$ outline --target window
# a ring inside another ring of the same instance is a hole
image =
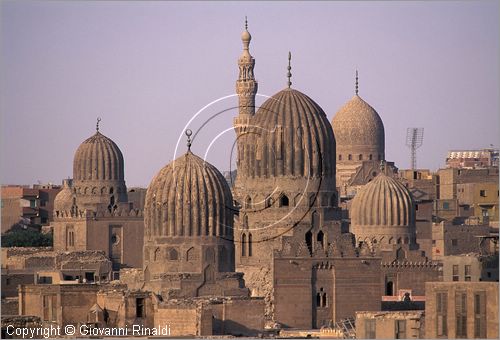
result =
[[[452,280],[455,281],[459,281],[459,266],[457,265],[453,265],[452,270]]]
[[[244,257],[246,256],[246,235],[244,234],[242,234],[241,239],[241,256]]]
[[[458,246],[458,239],[452,239],[451,241],[451,245],[454,247]]]
[[[287,196],[286,195],[282,195],[280,199],[280,206],[283,207],[288,207],[289,205],[289,200]]]
[[[352,160],[352,156],[350,153],[348,156],[348,160]]]
[[[455,294],[455,303],[456,325],[456,338],[467,338],[467,297],[466,292],[459,292],[458,290]]]
[[[486,292],[478,292],[474,294],[474,338],[486,338]]]
[[[376,320],[372,319],[365,319],[365,334],[364,338],[367,339],[375,339],[376,337]]]
[[[396,326],[395,331],[395,338],[398,339],[406,339],[406,320],[396,320],[395,325]]]
[[[342,155],[339,155],[338,160],[341,161],[342,159]]]
[[[145,317],[145,303],[144,298],[136,298],[136,316],[137,318],[141,318]]]
[[[316,295],[316,307],[320,307],[322,308],[327,307],[327,295],[323,288],[320,288],[320,290]]]
[[[471,265],[465,265],[465,281],[471,281]]]
[[[442,337],[447,337],[447,292],[436,292],[436,321],[437,325],[436,326],[437,336]]]
[[[486,197],[486,191],[484,190],[480,190],[480,196],[482,197]]]
[[[323,248],[323,249],[325,248],[324,239],[324,233],[321,231],[319,231],[317,235],[317,243],[320,244]]]
[[[359,161],[363,160],[363,158],[362,154],[359,154],[358,159]]]
[[[249,257],[252,256],[253,249],[252,248],[252,236],[251,232],[248,236],[248,255]]]
[[[450,208],[449,202],[443,202],[443,206],[442,204],[443,210],[449,210]]]
[[[36,202],[36,200],[32,199],[34,200],[30,200],[30,208],[35,208],[37,207]]]
[[[369,160],[373,160],[373,157],[371,153],[369,156]]]
[[[313,250],[312,245],[312,235],[311,231],[308,231],[305,236],[306,244],[308,248],[310,254],[312,254]]]

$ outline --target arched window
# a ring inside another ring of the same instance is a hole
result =
[[[317,212],[315,211],[312,213],[311,222],[313,229],[314,227],[318,227],[319,225],[319,217]]]
[[[251,197],[247,197],[245,201],[245,206],[247,209],[251,208],[252,205],[252,201]]]
[[[178,253],[174,248],[170,248],[172,249],[169,249],[168,254],[168,260],[178,260]]]
[[[362,154],[359,154],[358,159],[359,160],[361,161],[363,158]]]
[[[352,156],[350,153],[348,156],[348,160],[352,160]]]
[[[248,226],[248,217],[245,213],[245,215],[243,215],[243,227],[247,228]]]
[[[242,234],[241,239],[241,256],[244,257],[246,256],[246,235],[244,234]]]
[[[317,235],[317,243],[322,245],[324,250],[325,247],[324,240],[324,233],[321,231],[319,231]]]
[[[274,205],[274,199],[273,201],[272,197],[268,197],[266,200],[266,208],[272,207],[273,203]]]
[[[109,194],[113,194],[114,193],[114,189],[112,186],[109,191]]]
[[[369,160],[373,160],[373,157],[371,153],[369,156]]]
[[[280,206],[283,207],[288,207],[289,205],[289,200],[287,196],[283,194],[280,198]]]
[[[327,294],[325,293],[323,293],[322,298],[322,307],[327,307]]]
[[[321,294],[318,292],[316,295],[316,305],[317,307],[321,307]]]
[[[312,232],[310,231],[308,231],[305,236],[306,244],[308,248],[310,254],[312,255],[313,250],[312,239]]]
[[[393,296],[393,283],[392,281],[388,281],[386,284],[385,295],[388,296]]]
[[[343,155],[339,154],[338,159],[340,162],[342,160],[342,156]]]
[[[248,255],[249,257],[252,256],[253,249],[252,248],[252,235],[253,234],[249,233],[248,238]]]

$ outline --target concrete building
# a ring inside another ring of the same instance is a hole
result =
[[[498,339],[499,333],[498,294],[499,288],[497,282],[427,282],[426,287],[425,330],[426,338],[479,338]]]
[[[483,243],[483,238],[490,236],[491,230],[490,226],[480,225],[454,225],[449,222],[443,222],[439,223],[433,223],[432,232],[432,256],[434,259],[438,259],[443,256],[464,254],[477,252],[488,253],[490,252],[488,243]]]
[[[425,326],[425,313],[421,311],[359,311],[356,314],[356,338],[361,339],[420,339],[425,338],[424,328]]]
[[[462,281],[469,281],[473,282],[488,281],[498,282],[499,276],[499,272],[498,268],[499,264],[498,259],[498,254],[486,255],[482,255],[475,253],[468,254],[443,256],[440,259],[443,265],[443,282]]]
[[[27,225],[37,225],[44,226],[49,224],[53,219],[53,203],[56,196],[62,188],[56,185],[48,184],[49,185],[17,186],[2,186],[1,191],[1,230],[2,234],[8,230],[13,226],[20,223]]]
[[[492,149],[474,150],[457,150],[449,151],[446,160],[446,164],[447,168],[476,168],[499,167],[499,149]]]

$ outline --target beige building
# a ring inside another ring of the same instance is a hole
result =
[[[426,338],[479,338],[498,339],[499,335],[499,317],[498,306],[499,288],[497,282],[427,282],[426,287],[425,328]]]
[[[425,324],[425,316],[423,311],[360,311],[356,313],[356,339],[418,339],[425,338],[424,330]]]
[[[475,253],[469,253],[469,254],[442,256],[440,259],[443,265],[443,281],[447,282],[458,281],[469,281],[473,282],[486,281],[494,281],[498,282],[499,277],[498,262],[498,253],[494,255],[482,255]]]
[[[457,184],[457,198],[461,207],[470,211],[469,215],[477,218],[482,224],[488,224],[493,221],[498,222],[499,218],[498,208],[499,206],[499,187],[498,182],[481,182],[479,183],[469,183]]]

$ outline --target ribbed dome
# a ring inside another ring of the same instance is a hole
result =
[[[145,203],[145,228],[146,238],[165,236],[182,236],[186,237],[207,236],[224,236],[232,238],[233,229],[233,201],[230,189],[222,174],[212,165],[188,151],[187,153],[162,168],[152,181],[148,188]]]
[[[332,124],[335,135],[337,146],[337,155],[341,157],[340,161],[357,160],[381,160],[385,159],[385,135],[383,123],[377,111],[356,94],[352,99],[347,102],[336,114],[332,120]],[[351,154],[351,159],[348,158]]]
[[[351,230],[356,236],[358,240],[366,238],[375,239],[382,243],[390,244],[395,243],[415,243],[415,206],[410,192],[403,184],[381,172],[374,180],[365,185],[356,195],[353,200],[350,211],[351,221]]]
[[[70,211],[73,205],[73,193],[69,185],[68,180],[64,180],[63,183],[63,187],[61,191],[57,194],[54,200],[54,211],[57,212],[65,212]]]
[[[124,162],[122,153],[116,144],[110,139],[97,131],[94,135],[84,141],[78,148],[74,155],[73,172],[73,179],[76,181],[85,181],[83,180],[99,181],[103,180],[108,181],[124,181]]]
[[[321,107],[306,95],[296,90],[287,88],[265,101],[253,118],[251,123],[255,138],[256,152],[255,156],[256,164],[246,167],[250,169],[256,167],[256,177],[261,176],[269,177],[278,176],[294,176],[317,177],[323,176],[334,177],[335,173],[335,138],[330,123]]]

